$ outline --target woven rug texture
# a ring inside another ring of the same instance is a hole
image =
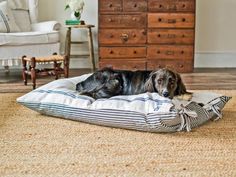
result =
[[[202,126],[194,129],[190,133],[182,132],[167,134],[148,133],[121,129],[98,126],[84,123],[45,116],[24,107],[16,103],[16,98],[24,94],[22,93],[16,93],[0,94],[0,175],[1,177],[10,176],[14,177],[23,176],[27,176],[31,177],[38,176],[71,176],[93,176],[97,177],[114,176],[128,176],[132,177],[139,176],[182,176],[217,177],[219,176],[236,177],[236,90],[223,90],[215,92],[227,95],[233,97],[226,106],[223,111],[223,119],[215,122],[209,122]]]

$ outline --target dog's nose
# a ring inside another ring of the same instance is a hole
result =
[[[168,91],[164,91],[163,94],[164,97],[168,97],[169,96],[169,92]]]

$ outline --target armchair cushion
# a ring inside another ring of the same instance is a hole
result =
[[[15,22],[15,21],[12,11],[8,8],[7,1],[2,1],[4,2],[0,2],[0,32],[3,33],[15,32],[19,32],[20,30],[16,23]]]
[[[43,22],[35,23],[31,25],[32,31],[57,31],[59,30],[61,26],[60,23],[59,23],[56,21],[45,21],[47,22]]]
[[[0,46],[3,45],[12,45],[37,44],[41,44],[54,43],[59,42],[59,33],[58,31],[42,32],[39,31],[35,32],[30,32],[12,33],[0,33]]]

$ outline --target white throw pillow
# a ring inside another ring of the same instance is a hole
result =
[[[31,24],[30,20],[29,11],[27,10],[12,10],[13,16],[14,14],[15,21],[17,25],[20,29],[21,32],[27,32],[31,31]],[[25,20],[22,20],[23,19]]]
[[[29,0],[8,0],[8,6],[12,9],[25,10],[29,10]]]
[[[0,32],[3,33],[16,32],[20,32],[20,30],[16,23],[15,22],[15,21],[12,11],[8,8],[7,1],[2,1],[4,2],[0,2]]]

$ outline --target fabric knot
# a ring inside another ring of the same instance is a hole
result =
[[[211,108],[211,110],[218,116],[212,120],[216,121],[222,118],[223,117],[221,111],[220,107],[217,105],[212,105]]]
[[[194,111],[189,110],[186,108],[181,104],[180,106],[183,108],[179,111],[180,119],[181,117],[181,122],[180,126],[177,130],[177,131],[181,131],[185,129],[185,127],[187,131],[190,132],[191,130],[191,118],[197,118],[197,113]]]

